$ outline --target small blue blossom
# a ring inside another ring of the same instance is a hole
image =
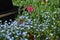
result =
[[[26,16],[20,16],[19,19],[22,19]]]
[[[23,32],[23,35],[26,36],[27,32]]]
[[[25,25],[25,23],[20,24],[21,27],[24,27]]]
[[[10,25],[13,26],[17,26],[18,25],[17,21],[15,21]]]
[[[0,38],[1,37],[4,35],[0,34]]]

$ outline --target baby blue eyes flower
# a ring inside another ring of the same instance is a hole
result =
[[[20,16],[19,19],[22,19],[26,16]]]
[[[29,24],[33,24],[33,22],[31,20]]]
[[[6,24],[8,21],[5,21]]]
[[[19,24],[24,27],[25,25],[25,23],[21,23],[23,24]]]
[[[13,33],[8,33],[8,35],[11,35]]]
[[[24,39],[27,40],[29,39]]]
[[[17,26],[18,25],[17,21],[15,21],[10,25],[13,26]]]
[[[1,32],[5,32],[5,30],[1,30]]]
[[[3,20],[0,20],[0,24],[2,21]]]
[[[9,40],[13,40],[11,37]]]
[[[26,36],[27,32],[23,32],[23,35]]]
[[[11,21],[12,21],[12,19],[8,20]]]
[[[8,39],[10,39],[10,36],[6,35],[4,36]]]
[[[1,37],[4,35],[0,34],[0,38]]]
[[[20,38],[20,40],[23,40],[23,38]]]

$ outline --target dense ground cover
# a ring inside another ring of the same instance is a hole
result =
[[[18,16],[16,17],[16,20],[15,20],[11,23],[10,22],[7,24],[6,22],[8,21],[5,21],[5,23],[3,24],[0,23],[0,40],[33,40],[34,39],[34,40],[60,40],[60,8],[59,8],[59,0],[46,0],[46,2],[41,0],[12,0],[13,1],[13,4],[14,6],[18,6],[20,8],[18,9]],[[11,19],[10,21],[12,21]],[[9,26],[8,24],[10,24]],[[34,37],[31,37],[34,36]],[[0,22],[1,22],[1,21]]]

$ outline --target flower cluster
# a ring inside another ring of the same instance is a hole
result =
[[[52,0],[48,1],[47,4],[44,3],[44,5],[40,4],[41,2],[40,0],[38,0],[36,1],[36,0],[31,0],[29,1],[29,0],[26,0],[26,1],[20,1],[20,3],[17,4],[19,5],[19,8],[21,5],[24,5],[24,8],[23,8],[23,14],[22,15],[18,15],[18,17],[16,19],[18,19],[18,20],[14,20],[13,22],[12,20],[9,20],[12,21],[11,23],[9,22],[7,23],[7,21],[6,20],[4,24],[1,24],[1,21],[0,21],[0,40],[59,40],[60,39],[60,21],[59,22],[60,8],[57,8],[57,6],[56,5],[58,4],[56,1],[56,0],[54,0],[52,1]],[[44,0],[42,0],[42,3]],[[27,6],[27,5],[30,5],[30,6]],[[21,9],[19,11],[20,12]],[[55,2],[55,3],[52,2]],[[52,9],[52,8],[54,8]],[[25,10],[25,9],[27,9]],[[25,3],[24,3],[25,2]],[[21,4],[20,3],[21,3]],[[56,4],[55,3],[56,3]],[[55,4],[55,5],[54,5]],[[56,7],[55,6],[56,6]],[[21,12],[22,13],[22,12]]]

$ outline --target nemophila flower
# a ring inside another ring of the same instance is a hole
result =
[[[6,19],[5,23],[9,22],[7,21]]]
[[[50,39],[48,38],[50,37],[46,37],[46,40]]]
[[[17,26],[18,22],[17,24],[17,21],[15,21],[11,23],[11,26]]]
[[[27,32],[23,32],[23,35],[26,36]]]
[[[19,25],[23,27],[25,26],[25,23],[23,23],[21,24]]]
[[[9,35],[13,34],[11,33],[11,32],[7,34]]]
[[[0,24],[2,21],[3,20],[0,20]]]
[[[12,40],[14,40],[14,37],[12,37]]]
[[[28,12],[32,12],[33,11],[33,7],[31,6],[27,6],[26,9]]]
[[[29,19],[29,16],[24,17],[27,19]]]
[[[7,25],[9,24],[5,22],[4,25],[8,26]]]
[[[33,21],[28,21],[27,24],[29,25],[33,24]]]
[[[26,16],[21,15],[23,16],[19,16],[19,19],[22,19]]]
[[[25,40],[29,40],[27,39],[25,38]]]
[[[9,35],[5,35],[6,38],[9,39],[10,39],[10,36]]]
[[[0,38],[1,37],[4,35],[0,34]]]
[[[30,25],[25,25],[25,27],[27,27],[28,31],[30,29]]]
[[[12,21],[12,19],[8,20],[11,21]]]
[[[9,40],[13,40],[11,37]]]

